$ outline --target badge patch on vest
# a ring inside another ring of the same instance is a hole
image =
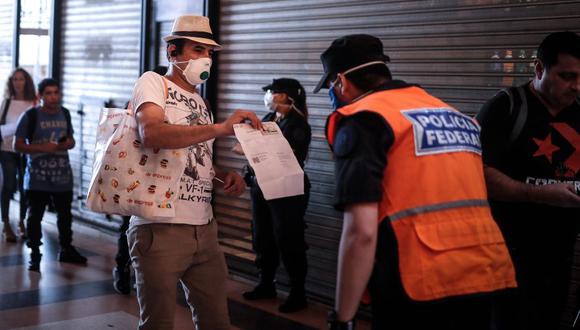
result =
[[[470,117],[448,108],[422,108],[424,109],[408,110],[402,111],[402,114],[412,123],[413,127],[415,147],[415,151],[417,156],[441,153],[458,152],[472,152],[481,155],[480,128]]]

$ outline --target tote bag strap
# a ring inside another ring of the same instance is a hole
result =
[[[165,100],[167,100],[168,96],[168,86],[166,78],[163,76],[162,75],[162,79],[164,86],[164,92]],[[128,112],[133,113],[133,106],[132,102],[128,102],[127,107]]]

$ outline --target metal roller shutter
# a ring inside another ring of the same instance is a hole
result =
[[[130,98],[134,84],[139,76],[140,36],[141,25],[141,0],[102,0],[98,1],[80,0],[66,0],[63,4],[62,11],[61,80],[64,106],[70,110],[75,131],[76,146],[70,153],[71,163],[73,170],[76,196],[86,195],[91,174],[96,130],[101,108],[106,101],[112,101],[114,106],[123,107]],[[104,216],[87,212],[80,201],[72,207],[82,218],[97,225],[113,228],[116,224],[106,220]],[[77,113],[81,108],[86,114],[82,119]]]
[[[443,0],[439,1],[297,0],[261,1],[225,0],[220,3],[220,40],[225,47],[219,54],[218,120],[223,120],[233,109],[244,108],[256,111],[260,116],[264,115],[261,87],[275,77],[292,77],[301,81],[306,87],[314,135],[306,167],[313,186],[307,217],[308,227],[306,234],[309,245],[309,272],[307,286],[310,293],[324,299],[333,299],[337,250],[341,224],[341,214],[333,210],[333,163],[322,131],[330,110],[328,97],[323,91],[319,96],[310,93],[323,71],[318,56],[335,38],[346,34],[365,33],[376,35],[383,40],[386,52],[392,59],[390,66],[395,77],[419,84],[466,113],[475,114],[484,101],[502,87],[522,83],[531,78],[531,62],[538,44],[547,33],[559,30],[580,30],[580,1]],[[230,269],[249,277],[257,273],[252,263],[249,193],[237,199],[217,194],[216,199],[216,213],[220,223],[222,242],[228,254]],[[243,158],[232,154],[229,150],[235,141],[231,138],[216,142],[217,165],[240,170],[245,163]]]

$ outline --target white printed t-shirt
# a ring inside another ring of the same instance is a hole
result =
[[[212,161],[214,138],[185,148],[187,157],[186,168],[181,178],[179,192],[175,210],[176,214],[174,218],[163,218],[149,219],[133,216],[130,222],[130,226],[153,223],[174,223],[196,225],[208,224],[214,216],[211,204],[213,185],[212,181],[215,175]],[[151,102],[164,108],[166,121],[171,124],[182,125],[204,125],[213,124],[213,117],[199,94],[188,92],[172,82],[153,72],[146,72],[139,78],[134,88],[131,102],[137,114],[141,105],[147,102]],[[165,86],[163,79],[167,82],[168,98],[165,97]]]

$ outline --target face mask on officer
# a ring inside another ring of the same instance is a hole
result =
[[[377,64],[382,64],[386,66],[386,63],[382,61],[373,61],[365,63],[360,65],[356,66],[341,73],[338,73],[335,80],[329,84],[329,91],[328,91],[331,104],[333,111],[335,111],[349,103],[350,102],[340,100],[340,99],[336,93],[335,88],[334,88],[339,81],[338,74],[341,74],[346,80],[346,74],[350,73],[365,67]]]
[[[209,58],[203,57],[205,58],[191,59],[187,61],[175,62],[172,63],[175,67],[182,71],[187,82],[192,85],[197,85],[202,84],[209,78],[210,74],[210,69],[213,61]],[[187,63],[186,69],[182,69],[176,64],[181,64],[183,63]]]
[[[348,102],[341,101],[336,94],[335,90],[335,86],[338,82],[338,76],[335,81],[330,84],[328,93],[333,111],[335,111],[339,108],[344,107],[347,103]]]

